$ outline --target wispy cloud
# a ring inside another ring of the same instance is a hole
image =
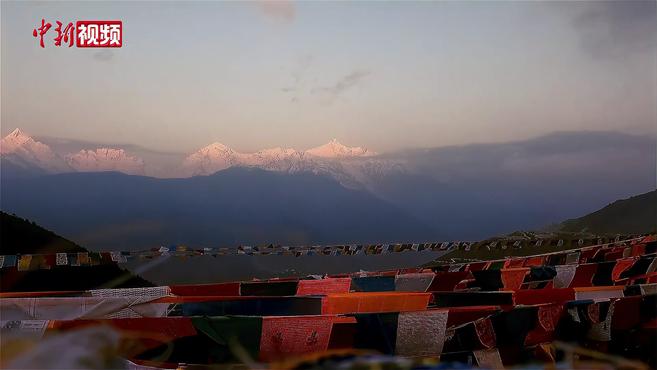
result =
[[[284,93],[291,95],[290,102],[294,103],[298,102],[300,97],[299,95],[303,92],[307,73],[313,62],[314,56],[309,54],[303,56],[298,59],[298,63],[291,69],[290,78],[290,84],[280,89]]]
[[[298,64],[292,72],[292,77],[295,84],[301,83],[305,75],[307,70],[309,69],[313,62],[314,56],[310,54],[302,56],[299,60]]]
[[[292,80],[290,85],[280,88],[281,92],[290,96],[290,102],[295,103],[299,102],[301,97],[314,95],[319,98],[321,102],[329,104],[336,100],[342,94],[356,86],[364,79],[372,73],[368,70],[355,70],[350,73],[339,78],[334,84],[322,86],[316,85],[317,79],[316,77],[312,83],[308,83],[304,78],[304,73],[310,64],[310,62],[302,64],[300,68],[293,71],[291,76]]]
[[[286,23],[290,23],[294,21],[296,16],[296,9],[295,5],[292,1],[286,0],[261,0],[256,2],[258,7],[264,15],[274,20],[281,21]]]
[[[580,34],[580,42],[583,49],[594,57],[625,57],[629,54],[648,52],[654,52],[657,48],[657,33],[655,26],[657,19],[657,3],[653,1],[602,1],[586,3],[583,12],[573,20],[574,27]]]
[[[93,53],[92,57],[96,60],[102,62],[107,62],[111,61],[114,57],[114,53],[110,50],[104,49]]]
[[[365,78],[371,74],[371,72],[366,70],[356,70],[339,79],[335,84],[328,86],[312,88],[311,93],[316,94],[321,94],[327,96],[331,101],[339,96],[348,90],[356,86]]]

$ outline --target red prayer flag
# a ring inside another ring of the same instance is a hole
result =
[[[612,271],[612,281],[616,282],[616,281],[620,280],[620,276],[623,272],[629,268],[636,262],[635,258],[629,257],[631,258],[620,259],[617,261]]]
[[[328,348],[334,316],[289,316],[287,317],[265,317],[263,318],[259,357],[260,361],[270,361],[280,359],[287,356],[305,354],[315,352],[326,351]]]
[[[520,289],[526,275],[530,269],[528,268],[507,268],[505,269],[501,269],[501,278],[503,285],[503,289],[508,290],[515,290]]]
[[[332,293],[349,293],[351,282],[351,278],[347,277],[348,278],[330,278],[315,280],[300,280],[298,284],[296,295],[300,296],[303,295],[324,295]]]
[[[232,282],[230,283],[209,284],[191,285],[174,285],[170,286],[172,295],[183,296],[240,296],[240,282]]]
[[[595,263],[591,263],[589,264],[584,264],[578,265],[574,276],[571,282],[570,287],[588,287],[592,286],[592,279],[599,265]]]

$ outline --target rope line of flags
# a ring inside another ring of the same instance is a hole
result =
[[[281,246],[277,245],[259,246],[240,246],[236,248],[223,247],[195,249],[182,245],[155,248],[137,251],[76,252],[70,253],[30,254],[0,255],[0,269],[15,268],[19,271],[24,271],[53,268],[67,266],[92,266],[122,263],[137,260],[149,260],[161,257],[171,257],[186,258],[198,256],[210,256],[214,257],[238,255],[259,256],[263,255],[304,256],[325,256],[376,255],[392,253],[434,251],[447,252],[457,250],[468,252],[482,249],[491,250],[497,248],[504,250],[509,248],[518,249],[547,246],[564,247],[567,243],[562,239],[540,239],[536,240],[497,240],[481,242],[452,242],[361,245],[357,244],[321,246]],[[572,250],[596,246],[630,242],[642,238],[635,236],[618,236],[614,238],[582,239],[570,241],[568,249]],[[542,253],[539,255],[547,255],[552,253]]]

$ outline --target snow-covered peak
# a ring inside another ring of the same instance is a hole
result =
[[[202,148],[186,157],[183,162],[183,175],[187,176],[202,175],[206,175],[240,164],[243,155],[235,151],[231,148],[221,143],[216,142]]]
[[[227,156],[237,153],[233,149],[223,144],[218,142],[217,141],[198,150],[195,154],[207,155],[212,156]]]
[[[6,138],[13,138],[11,139],[20,138],[29,139],[30,137],[29,135],[25,133],[22,129],[19,128],[15,128],[11,133],[6,136]]]
[[[269,170],[289,172],[303,171],[320,172],[326,172],[327,168],[331,168],[342,159],[346,159],[371,156],[376,154],[360,147],[348,147],[333,139],[327,144],[304,152],[289,148],[278,147],[260,150],[254,153],[240,153],[220,143],[214,143],[202,148],[186,157],[182,165],[181,176],[207,175],[234,166],[241,166],[256,167]]]
[[[18,128],[2,139],[0,143],[0,154],[7,157],[6,159],[18,160],[23,165],[35,166],[48,172],[66,172],[71,170],[64,160],[51,150],[49,146],[35,140]]]
[[[15,152],[20,146],[29,145],[35,142],[30,136],[23,132],[20,128],[17,128],[1,140],[0,150],[3,154]]]
[[[131,174],[140,175],[144,175],[144,161],[140,158],[128,155],[123,149],[107,148],[99,148],[95,150],[81,150],[77,153],[66,156],[67,162],[74,170],[82,172],[116,171]]]
[[[331,176],[345,186],[356,187],[367,184],[370,178],[396,169],[395,164],[378,158],[369,158],[376,154],[362,147],[347,147],[334,139],[324,145],[303,152],[292,148],[276,147],[243,154],[217,141],[189,154],[181,163],[172,164],[162,177],[186,177],[211,174],[232,167],[253,167],[271,171],[290,173],[307,172]],[[89,149],[82,147],[75,148],[73,153],[61,151],[57,153],[47,145],[37,141],[18,128],[2,139],[2,158],[24,167],[37,167],[49,173],[114,171],[137,175],[143,175],[154,167],[147,166],[142,158],[130,154],[123,149],[108,147]]]
[[[218,142],[214,142],[214,143],[208,145],[200,149],[200,151],[233,151],[231,148],[224,144]]]
[[[348,147],[342,144],[335,139],[333,139],[326,144],[308,150],[305,152],[315,157],[328,158],[339,158],[360,157],[376,155],[375,153],[368,150],[368,149],[360,147]]]

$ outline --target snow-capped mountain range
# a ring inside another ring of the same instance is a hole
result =
[[[321,146],[307,150],[305,153],[312,156],[323,158],[342,158],[365,157],[377,155],[373,152],[372,152],[365,148],[357,147],[348,147],[341,144],[336,139],[332,139],[330,142]]]
[[[68,165],[64,159],[52,151],[50,147],[33,139],[18,128],[1,140],[0,147],[0,155],[5,158],[22,167],[33,166],[48,173],[69,172],[72,170]]]
[[[158,171],[155,164],[147,164],[143,159],[128,153],[125,149],[104,147],[83,149],[72,153],[55,153],[48,145],[35,140],[20,129],[18,128],[1,140],[2,158],[22,167],[35,167],[48,173],[117,171],[133,175],[146,175],[158,177],[187,177],[211,174],[232,167],[254,167],[272,171],[293,173],[300,172],[309,172],[328,175],[336,179],[344,185],[354,187],[364,184],[372,171],[377,172],[401,169],[401,164],[376,158],[377,153],[361,147],[348,147],[334,139],[324,145],[304,151],[300,151],[290,148],[279,148],[265,149],[252,153],[241,153],[223,144],[215,142],[188,155],[179,163],[167,166],[174,170]]]
[[[274,171],[293,172],[308,171],[318,173],[327,173],[344,172],[344,163],[373,156],[376,154],[360,147],[348,147],[333,139],[327,144],[304,151],[300,151],[290,148],[276,148],[260,150],[254,153],[240,153],[220,143],[213,143],[187,156],[184,160],[182,166],[182,172],[183,176],[207,175],[223,169],[235,166],[255,167]]]
[[[132,220],[137,224],[146,221],[159,222],[161,215],[175,213],[170,209],[180,209],[194,228],[209,220],[216,223],[208,208],[197,214],[189,209],[219,194],[216,205],[230,198],[226,192],[239,192],[244,183],[248,191],[255,189],[276,190],[264,201],[256,196],[238,199],[254,214],[288,211],[282,205],[292,190],[295,199],[357,199],[353,207],[337,202],[334,209],[326,203],[317,210],[336,210],[377,224],[376,215],[361,213],[368,207],[359,202],[366,193],[398,208],[400,214],[406,214],[437,230],[445,230],[448,239],[480,239],[514,230],[537,228],[599,208],[614,199],[654,190],[655,138],[612,132],[577,132],[555,133],[531,139],[505,143],[410,149],[378,155],[362,148],[348,148],[334,140],[323,146],[303,151],[286,148],[276,148],[243,153],[219,143],[213,143],[190,154],[153,151],[136,145],[107,145],[62,138],[32,137],[17,129],[0,141],[0,160],[4,209],[35,219],[50,219],[54,229],[69,227],[77,222],[57,224],[61,219],[45,205],[74,203],[81,207],[75,214],[83,220],[82,210],[105,220],[106,213],[107,204],[96,207],[79,203],[79,194],[95,200],[97,193],[95,187],[122,197],[132,196],[132,186],[117,186],[117,184],[141,184],[134,191],[141,191],[140,202]],[[248,170],[223,171],[213,176],[203,177],[230,167],[255,167],[270,171],[264,174]],[[323,221],[308,224],[321,231],[321,224],[339,219],[334,212]],[[194,199],[189,192],[204,188],[202,184],[215,186]],[[342,186],[311,176],[305,176],[308,172],[336,179]],[[91,172],[87,174],[64,174],[41,179],[40,175],[66,172]],[[97,171],[116,171],[151,177],[95,173]],[[180,178],[200,176],[186,181],[167,181],[154,178]],[[143,216],[144,204],[155,204],[151,214]],[[347,230],[352,221],[345,221],[340,227]],[[243,230],[253,230],[253,224],[245,223]],[[172,186],[185,191],[171,193]],[[154,203],[141,203],[143,196]],[[135,241],[144,235],[135,231]],[[74,231],[90,235],[87,229]],[[158,206],[172,200],[166,208]],[[282,182],[288,188],[278,188]]]
[[[140,175],[144,175],[144,161],[140,158],[128,155],[123,149],[105,148],[100,148],[93,150],[81,150],[76,153],[67,155],[65,158],[70,167],[80,172],[89,172],[112,171],[122,172],[127,174]]]

